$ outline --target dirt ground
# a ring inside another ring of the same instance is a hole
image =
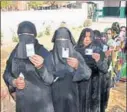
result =
[[[126,112],[126,83],[120,82],[117,85],[116,83],[116,87],[112,89],[111,88],[109,101],[108,105],[107,112]],[[15,47],[16,43],[7,43],[1,46],[1,85],[2,87],[5,86],[2,76],[6,65],[6,61],[10,54],[10,53],[14,47]],[[16,112],[14,111],[15,109],[15,103],[11,98],[9,95],[8,97],[1,101],[1,112]],[[44,39],[40,39],[40,43],[43,44],[44,44],[44,42],[45,42],[45,47],[48,49],[51,49],[52,48],[52,44],[49,45],[48,43],[49,43],[51,39],[47,37],[46,42],[45,41],[42,40]]]

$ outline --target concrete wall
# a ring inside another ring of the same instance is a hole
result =
[[[38,32],[39,32],[44,29],[45,26],[42,24],[45,23],[45,25],[50,25],[54,31],[57,27],[59,27],[61,22],[64,21],[66,22],[68,26],[79,26],[83,25],[84,22],[87,18],[87,14],[85,9],[84,8],[82,9],[69,9],[53,10],[49,10],[33,11],[21,11],[15,12],[17,11],[11,12],[1,12],[1,30],[3,33],[5,37],[4,39],[8,39],[7,40],[11,39],[12,35],[13,32],[17,32],[17,27],[20,22],[25,21],[27,20],[32,22],[36,25],[37,31]]]

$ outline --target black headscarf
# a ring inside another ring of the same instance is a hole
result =
[[[115,31],[117,35],[118,33],[119,35],[120,30],[120,26],[118,22],[115,22],[113,23],[111,29],[112,27],[112,31]]]
[[[102,54],[102,51],[100,47],[95,41],[94,33],[92,29],[88,28],[84,28],[86,29],[83,29],[79,38],[78,42],[76,46],[76,50],[81,53],[81,54],[84,58],[86,62],[89,66],[95,66],[95,64],[96,64],[94,59],[93,59],[91,55],[86,55],[85,50],[88,49],[92,49],[93,51],[93,53],[97,53]],[[86,35],[86,32],[90,32],[90,37],[92,41],[91,44],[90,44],[87,46],[84,45],[83,42]],[[101,58],[102,60],[102,55]]]
[[[94,35],[95,39],[100,39],[101,38],[101,34],[99,30],[94,30]]]
[[[56,71],[63,69],[64,69],[67,64],[66,59],[62,57],[62,49],[64,48],[68,48],[69,50],[69,57],[73,56],[74,52],[75,52],[74,48],[75,42],[74,38],[72,36],[71,32],[65,27],[61,27],[59,28],[55,31],[52,41],[53,43],[54,41],[54,46],[52,51],[53,55],[54,64],[55,64]]]
[[[91,38],[92,41],[96,40],[95,39],[93,30],[89,28],[84,28],[86,29],[83,29],[80,35],[77,45],[77,47],[83,47],[84,46],[83,42],[86,34],[86,32],[90,32]]]
[[[100,31],[98,30],[94,30],[94,35],[95,39],[94,43],[98,44],[99,45],[102,50],[103,48],[103,46],[104,44],[102,40],[102,36]]]
[[[33,34],[35,38],[37,35],[36,27],[35,26],[32,22],[28,21],[24,21],[20,23],[18,27],[17,33],[18,35],[21,34],[25,33],[32,34]]]
[[[25,22],[21,22],[19,25],[17,33],[18,33],[19,43],[16,50],[15,56],[16,58],[25,59],[27,58],[26,48],[26,44],[31,44],[35,45],[36,41],[35,36],[36,38],[37,32],[36,34],[36,29],[34,24],[28,21],[23,21]]]

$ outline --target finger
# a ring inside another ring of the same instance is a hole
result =
[[[95,58],[95,55],[93,53],[92,58]]]
[[[29,60],[35,65],[38,64],[38,61],[37,61],[33,59]]]
[[[20,83],[25,82],[24,79],[20,78],[16,80],[16,83]]]
[[[76,65],[78,63],[76,62],[68,62],[72,65]]]
[[[39,65],[43,63],[44,59],[41,57],[35,57],[37,58],[32,58],[32,60],[31,61],[35,64]]]
[[[32,58],[29,58],[32,63],[36,63],[40,60],[34,57],[30,57]]]
[[[23,80],[19,80],[15,83],[20,84],[21,84],[26,82]]]
[[[66,61],[71,62],[75,62],[73,63],[77,62],[77,59],[70,59]]]
[[[72,62],[72,60],[68,59],[67,58],[67,62]]]
[[[17,88],[24,88],[26,86],[24,85],[17,85]]]
[[[77,58],[71,57],[67,58],[70,60],[77,60]]]
[[[39,55],[35,54],[34,57],[42,57]]]
[[[20,80],[15,83],[17,84],[24,84],[26,82],[24,80]]]
[[[44,59],[42,57],[38,55],[35,55],[30,58],[37,61]]]
[[[29,57],[29,60],[31,61],[35,60],[31,57]]]
[[[34,57],[36,60],[43,60],[43,57],[39,55],[35,54]]]
[[[20,84],[16,86],[20,87],[24,87],[26,85],[24,84]]]
[[[36,61],[38,60],[38,58],[34,56],[30,58],[31,60]]]
[[[32,58],[36,58],[40,56],[36,54],[32,56]]]
[[[69,56],[68,60],[72,60],[76,58],[70,57]]]
[[[26,87],[18,87],[18,89],[24,89]]]
[[[19,81],[18,84],[25,84],[25,82],[23,81]]]
[[[69,61],[68,62],[69,64],[73,64],[73,62]]]
[[[72,66],[72,64],[70,63],[67,64],[70,66]]]
[[[75,65],[73,63],[69,63],[67,64],[73,67]]]

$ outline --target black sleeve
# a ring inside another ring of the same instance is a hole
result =
[[[77,58],[79,62],[79,65],[77,71],[76,69],[73,77],[73,81],[80,81],[86,79],[84,80],[88,80],[90,78],[92,71],[91,70],[87,65],[85,61],[82,56],[78,53],[77,54]]]
[[[108,72],[108,67],[109,69],[107,62],[105,58],[102,62],[100,59],[97,63],[97,66],[100,72],[104,73],[104,74]]]
[[[40,76],[44,81],[47,85],[49,85],[53,83],[54,79],[52,72],[53,73],[52,67],[53,67],[51,63],[52,62],[50,56],[50,54],[44,61],[43,67],[39,69],[38,68],[38,72]]]
[[[6,67],[3,75],[3,78],[8,88],[10,93],[14,92],[15,91],[15,87],[13,86],[12,82],[14,79],[14,78],[12,74],[12,60],[14,56],[15,52],[15,49],[17,48],[15,48],[10,55],[10,57],[8,59],[6,63]]]

